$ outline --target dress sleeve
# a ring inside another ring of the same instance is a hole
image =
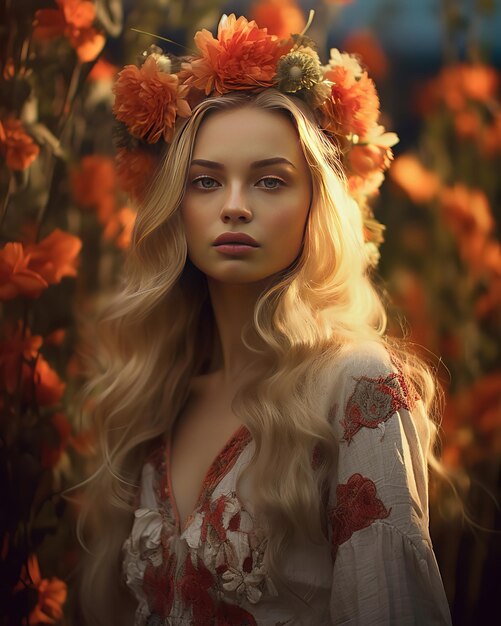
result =
[[[382,347],[378,346],[344,358],[335,378],[335,390],[329,416],[339,443],[337,466],[329,486],[327,511],[329,540],[332,551],[333,567],[330,613],[332,625],[369,626],[439,626],[452,624],[449,609],[428,529],[428,481],[426,456],[430,434],[429,425],[422,403],[415,391],[406,381],[396,361]]]

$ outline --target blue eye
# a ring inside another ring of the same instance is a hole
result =
[[[272,190],[278,189],[281,186],[285,184],[281,179],[274,177],[266,177],[257,182],[264,182],[264,188]],[[267,184],[270,183],[272,184]]]
[[[215,186],[210,183],[214,183],[218,184],[216,180],[208,176],[201,176],[192,181],[192,184],[199,188],[204,189],[213,189],[217,187]],[[200,182],[202,184],[198,185],[197,184],[195,184]],[[209,183],[210,184],[205,184],[205,183]]]

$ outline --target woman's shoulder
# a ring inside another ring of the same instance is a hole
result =
[[[326,387],[330,405],[349,404],[357,400],[369,403],[374,400],[386,396],[396,404],[410,408],[419,397],[411,382],[405,374],[400,358],[383,343],[375,341],[366,341],[355,344],[344,346],[334,354],[325,372],[324,383]]]

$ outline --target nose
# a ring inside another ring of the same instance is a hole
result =
[[[246,197],[240,186],[230,189],[225,199],[224,204],[221,210],[221,218],[224,223],[230,221],[249,222],[252,218],[252,214]]]

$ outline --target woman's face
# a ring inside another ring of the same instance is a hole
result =
[[[241,108],[233,110],[215,112],[203,121],[198,131],[187,181],[186,191],[181,207],[181,213],[185,229],[189,257],[192,263],[209,278],[226,283],[250,283],[265,279],[289,266],[296,258],[301,248],[311,200],[311,181],[308,167],[292,122],[281,113],[256,108]],[[256,246],[216,246],[214,240],[224,233],[243,233],[255,239]]]

